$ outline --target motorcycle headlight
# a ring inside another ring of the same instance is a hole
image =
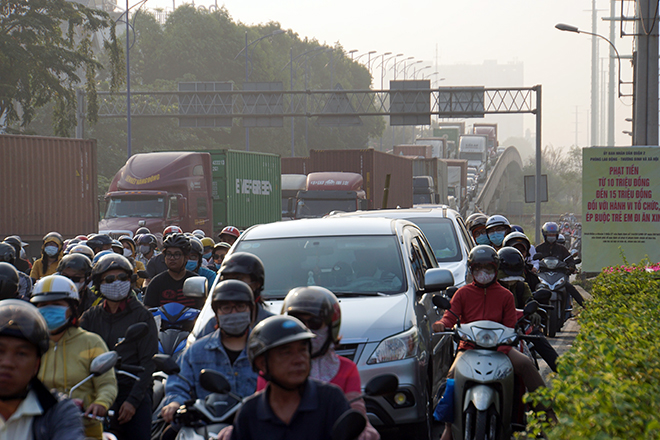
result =
[[[409,358],[415,356],[417,352],[418,334],[417,327],[413,326],[412,328],[402,333],[395,335],[383,340],[378,346],[368,360],[366,364],[375,364],[399,360]]]
[[[498,341],[498,337],[496,333],[492,330],[482,329],[477,329],[475,332],[475,340],[476,344],[482,347],[486,348],[495,347]]]
[[[460,340],[468,342],[475,342],[475,340],[471,333],[466,332],[464,331],[459,327],[457,327],[456,330],[458,336]]]
[[[500,340],[499,344],[502,345],[514,345],[517,341],[518,335],[514,334]]]

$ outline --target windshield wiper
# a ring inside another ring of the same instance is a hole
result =
[[[388,296],[390,295],[380,292],[349,292],[333,291],[337,297],[350,297],[371,296]]]

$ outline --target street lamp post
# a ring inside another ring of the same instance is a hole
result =
[[[286,31],[279,29],[274,31],[267,35],[261,37],[255,40],[248,44],[248,30],[245,31],[245,47],[238,53],[234,59],[237,59],[239,55],[243,52],[245,52],[245,83],[249,82],[249,78],[250,72],[248,67],[249,65],[249,50],[250,46],[254,46],[252,47],[253,51],[257,43],[266,38],[281,34]],[[245,139],[246,151],[249,151],[249,127],[245,126]]]
[[[415,65],[423,62],[423,60],[418,60],[408,65],[407,64],[404,68],[404,81],[407,77],[407,72],[411,67],[415,66]]]
[[[616,55],[616,58],[618,62],[618,97],[621,97],[621,60],[618,51],[612,42],[608,39],[601,35],[581,30],[574,26],[566,24],[560,23],[554,26],[555,28],[562,31],[585,34],[600,38],[607,42],[613,50]],[[613,87],[610,87],[610,94],[609,101],[610,101],[608,118],[609,120],[608,125],[613,126],[608,128],[608,146],[614,146],[614,108],[613,104],[614,98],[613,93]],[[610,69],[610,76],[612,76],[612,72]],[[593,126],[592,128],[592,134],[593,132]]]
[[[428,65],[418,69],[420,70],[414,69],[413,78],[413,79],[417,79],[416,78],[417,73],[421,73],[422,71],[426,69],[430,69],[431,67],[432,66]],[[423,74],[422,75],[422,79],[424,79]]]
[[[397,77],[398,70],[397,69],[397,61],[395,57],[394,67],[393,65],[394,80],[396,81]],[[406,62],[409,60],[415,59],[413,58],[415,57],[411,56],[409,57],[408,57],[403,60],[402,60],[404,64],[404,69],[405,71]]]

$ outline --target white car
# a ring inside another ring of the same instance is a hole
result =
[[[466,284],[467,270],[467,259],[470,251],[475,245],[471,235],[468,231],[462,218],[458,212],[444,205],[418,205],[409,209],[395,209],[364,211],[338,214],[339,216],[380,217],[409,220],[421,228],[431,245],[439,267],[450,270],[453,274],[456,286],[460,287]]]

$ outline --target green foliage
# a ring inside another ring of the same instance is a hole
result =
[[[105,12],[88,8],[79,3],[63,0],[3,0],[0,18],[0,117],[6,116],[8,124],[19,123],[24,128],[32,121],[37,110],[50,102],[55,101],[53,128],[58,135],[70,135],[75,123],[76,89],[81,83],[78,70],[84,70],[87,79],[93,79],[95,70],[101,66],[94,58],[91,48],[91,40],[104,29],[113,27],[113,22]],[[94,81],[88,81],[87,98],[92,112],[88,116],[91,121],[95,120],[96,99]],[[106,44],[117,52],[116,41],[111,41]]]
[[[654,272],[647,269],[648,261],[643,261],[638,265],[626,268],[619,268],[600,274],[594,282],[592,292],[594,299],[579,317],[581,329],[570,351],[558,360],[558,373],[553,378],[549,388],[539,390],[528,397],[535,402],[552,403],[559,423],[552,428],[537,419],[530,425],[530,432],[546,431],[548,439],[660,439],[660,318],[660,284]]]

